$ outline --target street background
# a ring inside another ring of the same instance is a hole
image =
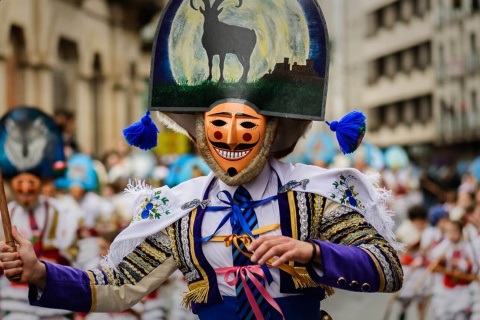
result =
[[[451,218],[463,218],[469,204],[479,210],[480,152],[480,2],[476,0],[319,0],[330,32],[331,60],[326,120],[334,120],[353,110],[363,111],[367,116],[367,133],[362,146],[353,156],[340,155],[334,136],[323,123],[315,123],[310,131],[284,161],[306,163],[326,167],[355,167],[360,170],[380,172],[382,185],[393,192],[395,199],[389,206],[395,211],[396,230],[408,219],[410,209],[416,205],[423,207],[426,215],[438,204],[443,205]],[[190,178],[209,173],[209,168],[197,157],[195,147],[187,138],[160,125],[159,146],[151,152],[141,152],[128,147],[122,136],[122,129],[140,118],[147,109],[151,50],[157,24],[168,1],[163,0],[1,0],[0,5],[0,116],[17,107],[24,105],[36,107],[53,116],[62,130],[67,158],[80,153],[93,159],[97,184],[90,190],[112,205],[95,227],[102,232],[126,227],[132,218],[120,196],[130,178],[146,179],[154,186],[166,184],[174,186]],[[336,319],[382,319],[392,294],[356,294],[339,291],[321,305]],[[410,249],[420,244],[423,228],[409,227],[401,235]],[[397,300],[393,305],[388,319],[399,319],[400,305]],[[406,319],[419,319],[416,307],[409,306]],[[458,201],[460,193],[468,193],[471,201],[466,206]],[[61,189],[50,191],[52,196],[68,192]],[[425,319],[433,319],[431,303]],[[479,269],[474,257],[471,272]]]

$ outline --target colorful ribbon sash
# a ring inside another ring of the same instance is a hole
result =
[[[251,306],[257,320],[263,320],[264,318],[257,302],[254,297],[254,296],[247,283],[247,277],[252,282],[262,295],[265,300],[281,314],[283,320],[285,319],[281,309],[266,289],[257,279],[255,275],[264,280],[266,280],[266,276],[261,266],[259,265],[251,265],[247,266],[241,266],[221,268],[214,269],[217,274],[224,274],[224,281],[231,286],[235,286],[239,279],[242,281],[247,298]],[[229,279],[231,275],[233,275],[233,279]]]

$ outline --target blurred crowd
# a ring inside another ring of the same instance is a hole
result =
[[[354,167],[366,173],[381,173],[377,183],[393,193],[389,206],[394,214],[395,230],[398,240],[405,244],[405,251],[399,254],[404,272],[404,284],[402,290],[393,295],[385,311],[384,319],[393,319],[398,316],[391,311],[401,309],[398,320],[403,320],[414,313],[416,319],[455,320],[480,320],[480,156],[473,159],[463,159],[431,158],[426,161],[414,161],[403,147],[392,146],[383,150],[366,142],[352,155],[341,155],[336,150],[332,139],[327,133],[320,133],[310,137],[302,151],[291,156],[287,161],[308,163],[328,167]]]
[[[121,141],[101,157],[96,158],[83,153],[75,137],[75,118],[73,114],[63,111],[56,114],[53,118],[61,131],[67,166],[55,169],[62,171],[56,179],[42,178],[38,192],[33,186],[39,177],[20,174],[6,181],[7,199],[12,222],[24,236],[32,242],[38,256],[43,260],[68,265],[85,270],[98,268],[108,252],[110,245],[121,231],[131,223],[133,213],[130,210],[130,205],[123,193],[131,181],[137,179],[145,181],[153,187],[167,184],[172,187],[184,181],[197,176],[208,174],[209,170],[205,163],[193,153],[160,155],[155,150],[150,152],[133,150],[126,142]],[[144,319],[198,319],[191,312],[182,306],[183,293],[189,291],[181,272],[176,272],[168,281],[130,309],[120,313],[99,314],[73,313],[63,310],[50,310],[28,306],[28,286],[12,284],[3,276],[0,268],[0,319],[77,319]]]
[[[480,181],[478,165],[473,161],[423,168],[410,159],[408,153],[401,146],[393,146],[383,150],[365,141],[354,155],[339,155],[337,145],[328,133],[310,134],[305,144],[283,161],[290,162],[299,162],[326,167],[354,167],[365,173],[376,172],[378,183],[392,192],[393,197],[389,205],[394,215],[396,232],[399,240],[405,243],[406,249],[401,255],[401,261],[404,268],[405,280],[403,289],[393,296],[391,304],[400,303],[402,311],[399,319],[406,319],[406,310],[413,307],[418,309],[418,319],[424,319],[429,309],[433,310],[436,319],[480,319],[480,293],[478,278],[480,257]],[[42,181],[41,196],[55,199],[57,208],[68,213],[68,218],[61,223],[73,235],[58,246],[66,264],[85,270],[97,268],[117,235],[130,224],[133,214],[130,210],[128,200],[122,193],[132,179],[144,180],[153,187],[165,185],[172,187],[192,178],[207,174],[211,171],[191,147],[191,153],[165,154],[153,151],[137,151],[129,147],[126,142],[120,142],[98,159],[82,153],[75,138],[74,115],[67,112],[59,112],[54,118],[62,133],[67,164],[63,177],[54,180],[50,179]],[[182,296],[188,289],[181,273],[176,273],[170,280],[129,310],[119,314],[101,314],[63,313],[61,317],[81,319],[197,319],[190,312],[181,306]],[[9,310],[14,310],[15,298],[7,297],[5,291],[0,296],[0,307],[5,319],[16,319]],[[14,192],[10,189],[9,200],[15,204]]]

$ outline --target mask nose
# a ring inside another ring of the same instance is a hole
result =
[[[21,183],[20,188],[19,188],[22,193],[28,193],[30,192],[32,188],[31,189],[30,183],[26,182],[22,182],[24,183]]]
[[[227,144],[228,144],[231,150],[233,150],[238,146],[239,142],[238,143],[237,128],[237,121],[235,117],[233,117],[229,128],[227,140]]]

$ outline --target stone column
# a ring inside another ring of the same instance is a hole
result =
[[[116,110],[114,100],[113,85],[112,81],[110,77],[106,77],[102,84],[102,94],[99,106],[100,109],[98,113],[99,117],[96,120],[99,127],[99,137],[94,137],[99,143],[99,148],[97,156],[101,156],[108,150],[118,141],[114,136],[115,120],[116,116],[115,115]]]
[[[5,57],[1,56],[0,57],[0,115],[3,115],[7,110],[7,95],[6,88],[7,90],[6,76],[7,78],[6,62]]]
[[[43,106],[39,106],[39,100],[36,98],[39,92],[37,88],[36,73],[34,67],[28,64],[24,70],[23,75],[24,73],[24,94],[22,98],[23,99],[22,103],[28,106],[41,107],[44,111]],[[53,91],[51,94],[53,95]]]
[[[39,108],[45,111],[46,113],[53,114],[54,110],[54,105],[53,92],[54,94],[53,84],[54,80],[52,67],[45,65],[41,65],[37,73],[37,80],[36,84],[37,90],[37,99]]]
[[[125,87],[120,85],[115,85],[113,94],[114,96],[114,101],[113,112],[112,116],[114,116],[114,128],[113,136],[117,139],[123,139],[122,129],[130,124],[128,120],[128,111],[129,105],[128,100],[129,98]]]
[[[76,126],[77,140],[83,153],[90,154],[93,152],[95,138],[93,133],[94,131],[93,127],[94,123],[93,101],[92,99],[89,80],[87,77],[83,76],[77,80],[77,89],[76,101],[77,110],[75,111],[76,121]]]

